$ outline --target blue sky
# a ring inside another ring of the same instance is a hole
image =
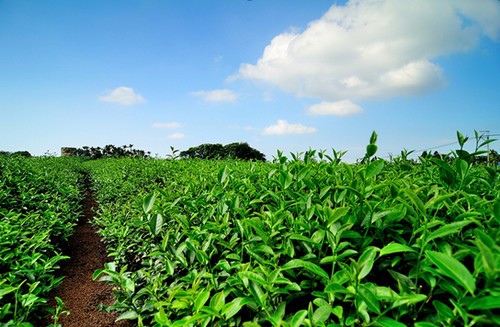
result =
[[[29,150],[32,154],[57,153],[65,146],[133,145],[163,157],[170,152],[170,146],[183,150],[205,143],[247,142],[271,159],[279,148],[285,153],[317,149],[347,150],[346,161],[362,157],[372,131],[378,131],[379,156],[398,155],[402,149],[422,151],[456,141],[456,130],[473,137],[474,130],[500,134],[500,0],[451,0],[429,1],[369,0],[347,1],[307,0],[198,0],[74,1],[0,0],[0,151]],[[457,147],[452,146],[436,148],[442,153]],[[499,150],[499,141],[491,146]]]

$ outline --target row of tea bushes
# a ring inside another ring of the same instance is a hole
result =
[[[86,165],[92,175],[100,210],[96,223],[116,260],[95,272],[95,278],[115,284],[117,300],[113,308],[122,312],[120,319],[132,319],[142,326],[413,326],[482,326],[499,324],[500,266],[500,192],[498,169],[474,165],[464,152],[458,152],[451,162],[433,158],[422,158],[418,164],[399,157],[392,161],[368,160],[364,164],[349,165],[314,150],[290,160],[279,154],[274,163],[253,163],[232,161],[174,160],[112,160],[91,162]]]
[[[40,316],[44,314],[43,310],[46,306],[48,293],[59,285],[63,277],[56,277],[60,261],[68,258],[62,255],[59,247],[72,233],[81,211],[81,202],[79,162],[68,158],[0,156],[0,326],[35,326]]]

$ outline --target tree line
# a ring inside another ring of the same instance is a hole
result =
[[[264,154],[257,150],[251,147],[245,142],[236,142],[224,145],[220,144],[202,144],[196,147],[192,147],[187,150],[180,152],[180,157],[184,159],[238,159],[248,161],[265,161],[266,159]]]
[[[168,155],[168,158],[179,159],[236,159],[248,161],[266,161],[265,155],[256,149],[252,148],[245,142],[235,142],[226,145],[218,144],[202,144],[198,146],[192,147],[187,150],[180,152],[171,147],[172,155]],[[73,155],[89,159],[114,158],[130,157],[133,158],[147,158],[151,157],[151,152],[142,150],[134,149],[132,144],[120,146],[108,145],[101,147],[92,147],[86,146],[76,149]]]

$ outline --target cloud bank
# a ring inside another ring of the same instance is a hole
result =
[[[493,0],[472,1],[468,0],[412,1],[389,0],[352,0],[343,6],[333,6],[319,19],[310,23],[302,33],[288,32],[276,36],[266,48],[256,64],[242,64],[236,78],[266,82],[298,96],[316,97],[329,102],[403,96],[416,96],[442,88],[446,84],[443,69],[432,60],[442,56],[473,50],[483,35],[498,41],[500,33],[500,2]],[[344,114],[350,110],[321,105],[310,110],[314,114]]]
[[[120,86],[108,92],[106,95],[99,97],[99,100],[106,102],[113,103],[126,106],[130,106],[139,103],[145,102],[144,98],[139,94],[134,91],[132,87]]]
[[[217,90],[205,91],[200,91],[192,92],[191,95],[202,98],[204,102],[219,103],[230,103],[235,102],[238,96],[233,91],[226,89],[215,89]]]
[[[301,124],[293,124],[289,123],[285,120],[278,120],[277,123],[264,128],[263,133],[265,135],[277,135],[300,134],[308,134],[315,133],[316,129],[313,127],[308,127]]]
[[[185,138],[185,134],[181,133],[174,133],[168,136],[168,138],[172,140],[182,139]]]
[[[324,115],[345,116],[349,116],[359,114],[363,112],[363,109],[359,106],[355,104],[348,100],[343,100],[335,102],[326,102],[324,101],[320,103],[310,106],[307,111],[313,115]]]

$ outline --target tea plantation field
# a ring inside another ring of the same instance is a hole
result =
[[[91,175],[94,196],[99,205],[94,223],[114,260],[94,273],[95,280],[110,283],[115,287],[116,302],[110,309],[121,312],[120,319],[130,319],[140,326],[432,326],[488,326],[500,324],[500,246],[500,192],[499,169],[473,163],[474,156],[460,149],[447,159],[429,157],[410,162],[404,154],[389,161],[375,159],[369,145],[364,163],[343,164],[338,153],[311,151],[288,158],[279,153],[273,162],[245,162],[233,160],[106,159],[85,161],[74,158],[34,158],[0,157],[0,324],[29,326],[42,309],[48,292],[59,284],[60,277],[54,277],[59,261],[65,258],[58,247],[69,236],[79,215],[79,181],[82,171]]]

